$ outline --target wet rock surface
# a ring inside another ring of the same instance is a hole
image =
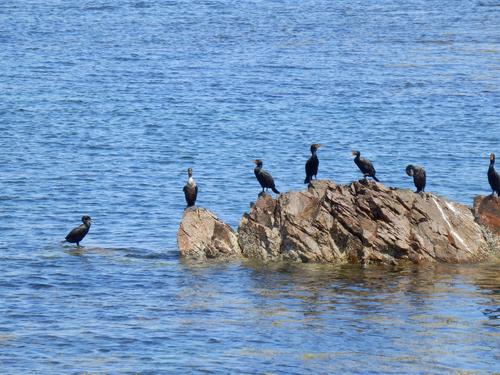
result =
[[[474,204],[473,208],[475,217],[478,222],[488,228],[490,231],[500,237],[500,197],[489,195],[491,196],[476,196],[474,200]]]
[[[476,222],[473,214],[467,206],[455,203],[430,193],[417,194],[409,190],[390,189],[379,183],[363,180],[347,185],[339,185],[327,180],[314,180],[306,191],[282,193],[275,199],[265,193],[252,206],[249,213],[244,214],[239,224],[237,236],[230,228],[204,209],[197,209],[192,212],[186,211],[178,235],[180,254],[201,257],[242,256],[265,261],[286,260],[305,262],[358,263],[441,262],[460,263],[481,261],[489,256],[494,245],[485,233],[483,227]]]
[[[177,235],[177,243],[181,256],[195,258],[223,258],[241,256],[241,251],[239,247],[237,237],[231,227],[220,220],[211,212],[203,208],[193,207],[185,210]]]

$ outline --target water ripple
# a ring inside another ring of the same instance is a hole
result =
[[[376,3],[316,1],[286,2],[72,1],[57,3],[4,1],[0,6],[0,53],[4,67],[0,72],[0,366],[5,373],[306,373],[396,373],[499,372],[499,264],[392,268],[229,262],[191,262],[178,259],[175,236],[185,203],[182,191],[188,167],[192,167],[200,190],[198,205],[209,208],[234,227],[260,189],[254,177],[252,159],[261,158],[282,191],[303,189],[304,164],[310,143],[321,142],[319,177],[346,183],[361,177],[349,154],[353,147],[372,159],[384,184],[411,189],[411,180],[405,177],[404,166],[412,162],[427,167],[428,190],[469,205],[474,195],[490,193],[486,177],[489,151],[499,152],[498,97],[498,26],[495,1],[417,2],[380,1]],[[85,213],[97,219],[81,248],[59,242]]]

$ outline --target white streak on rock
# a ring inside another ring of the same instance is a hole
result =
[[[453,212],[458,215],[462,215],[462,213],[458,210],[449,202],[445,202],[448,208]]]
[[[462,245],[465,250],[470,252],[470,251],[462,238],[453,230],[451,225],[447,217],[442,208],[439,204],[435,199],[434,196],[432,199],[436,205],[436,206],[440,212],[444,220],[448,225],[450,229],[450,234],[456,238]],[[446,202],[447,206],[454,212],[458,214],[460,214],[461,213],[457,212],[455,208],[451,206],[448,202]]]

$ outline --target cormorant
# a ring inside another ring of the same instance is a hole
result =
[[[500,175],[495,170],[494,165],[495,161],[495,157],[494,153],[490,153],[490,163],[487,175],[488,175],[488,180],[491,187],[492,188],[492,192],[491,196],[494,196],[495,191],[500,198]]]
[[[85,237],[89,230],[91,225],[91,220],[90,216],[84,215],[81,219],[83,223],[79,226],[70,231],[66,237],[65,238],[66,241],[72,243],[76,243],[79,248],[79,243]]]
[[[312,144],[310,147],[311,154],[312,154],[310,158],[306,161],[305,168],[306,176],[304,180],[304,184],[309,183],[312,179],[314,175],[315,179],[318,172],[319,160],[316,154],[318,148],[322,147],[321,146],[320,144]]]
[[[270,187],[275,194],[279,194],[280,192],[276,189],[274,181],[272,175],[262,169],[263,162],[261,160],[257,159],[253,162],[257,165],[254,169],[254,173],[262,188],[262,192],[263,194],[265,188],[267,191]]]
[[[352,155],[355,156],[354,161],[363,174],[365,179],[367,178],[365,177],[372,177],[375,181],[379,182],[379,180],[375,177],[376,172],[371,161],[365,158],[360,157],[360,152],[358,151],[352,151]]]
[[[416,193],[419,193],[424,191],[426,184],[426,173],[423,167],[415,166],[410,164],[406,168],[406,172],[408,176],[413,176],[413,180],[416,188],[417,188]]]
[[[188,180],[186,184],[183,189],[187,206],[188,207],[194,206],[197,198],[198,188],[192,176],[192,169],[188,167],[187,173],[188,171]]]

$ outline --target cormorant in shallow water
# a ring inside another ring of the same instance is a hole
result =
[[[423,167],[415,166],[410,164],[406,168],[406,172],[408,176],[413,176],[413,180],[416,188],[417,188],[416,193],[419,193],[424,191],[426,184],[426,173]]]
[[[188,207],[194,206],[197,198],[198,188],[192,176],[192,169],[188,167],[187,173],[188,171],[188,180],[186,184],[183,189],[187,206]]]
[[[372,177],[375,181],[379,182],[379,180],[375,177],[376,172],[371,161],[365,158],[360,157],[360,152],[358,151],[352,151],[352,155],[355,156],[354,161],[363,174],[365,179],[367,178],[365,177]]]
[[[263,194],[265,188],[266,190],[270,188],[274,193],[279,194],[280,192],[276,189],[275,184],[273,178],[270,173],[267,172],[262,169],[263,162],[261,160],[257,159],[253,162],[257,165],[254,169],[254,173],[262,188],[262,192]]]
[[[318,172],[319,160],[316,154],[318,148],[322,147],[321,146],[320,144],[313,144],[310,146],[310,150],[312,155],[311,156],[307,161],[305,165],[305,169],[306,175],[304,182],[304,184],[309,183],[312,179],[314,175],[315,179]]]
[[[490,153],[490,163],[488,171],[488,180],[490,185],[492,189],[492,194],[490,195],[494,196],[494,192],[495,194],[495,191],[500,198],[500,175],[495,170],[494,165],[495,161],[495,157],[494,153]]]
[[[66,241],[72,243],[76,243],[79,248],[79,243],[85,237],[89,230],[91,225],[91,220],[90,216],[84,215],[81,219],[83,223],[79,226],[70,231],[66,237],[65,238]]]

